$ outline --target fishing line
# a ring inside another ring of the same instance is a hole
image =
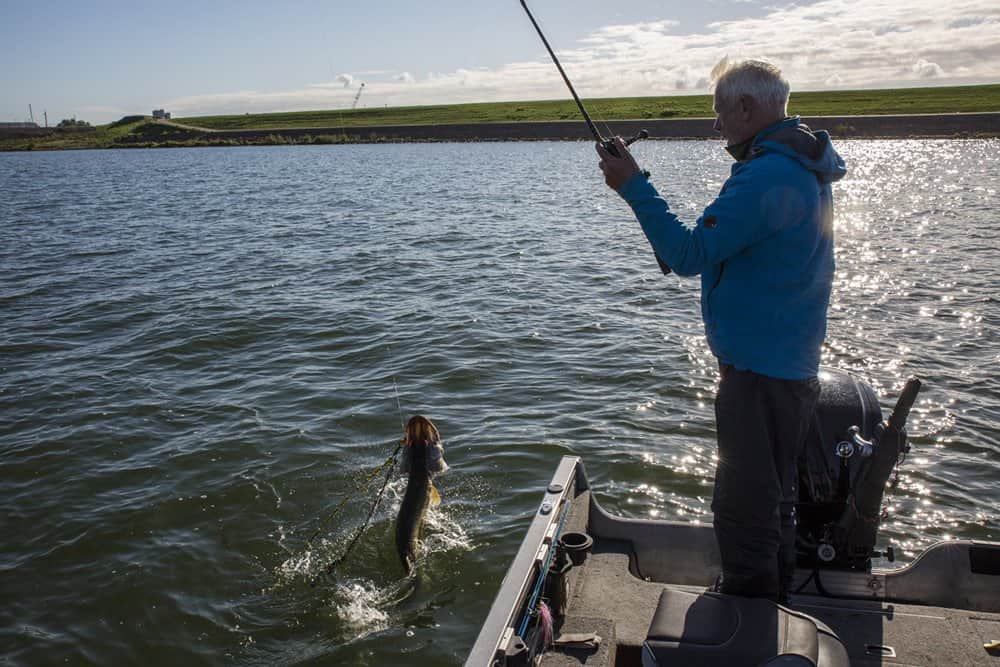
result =
[[[597,105],[590,108],[594,110],[593,117],[596,117],[595,124],[603,125],[605,131],[609,137],[614,137],[615,134],[611,128],[605,114],[600,113],[600,100],[592,100],[592,102]],[[635,138],[631,138],[626,141],[626,145],[629,145],[635,141],[642,138],[647,138],[648,134],[644,135],[640,133]]]
[[[525,0],[520,0],[522,6],[529,18],[571,94],[595,140],[606,150],[613,155],[618,156],[617,150],[612,139],[605,139],[601,134],[587,111],[540,27],[527,5]],[[640,139],[648,138],[649,134],[646,130],[640,130],[635,136],[623,141],[626,146]],[[605,129],[611,134],[610,129],[605,121]]]
[[[405,433],[406,428],[404,419],[401,407],[398,389],[395,375],[393,375],[393,385],[397,404],[397,408],[400,419],[401,427],[401,431]]]
[[[309,539],[306,546],[307,550],[311,550],[313,542],[332,520],[338,516],[343,508],[357,493],[345,493],[335,508],[329,512],[320,525]],[[399,444],[393,454],[382,463],[377,466],[365,477],[355,484],[355,492],[366,490],[371,483],[388,464],[395,464],[401,444]],[[390,465],[390,473],[392,468]]]
[[[399,439],[393,452],[385,461],[370,472],[360,483],[356,484],[356,491],[364,491],[380,472],[385,471],[385,478],[369,509],[368,513],[364,521],[357,529],[345,547],[341,555],[325,567],[322,576],[330,576],[337,567],[345,561],[360,538],[369,526],[391,480],[393,474],[397,467],[398,458],[403,446],[403,439]],[[331,511],[307,542],[307,551],[311,551],[313,541],[342,510],[345,505],[355,494],[345,493],[338,505]],[[405,425],[395,376],[393,376],[393,385],[402,429],[405,433]],[[310,586],[315,586],[321,577],[317,576],[310,581]]]
[[[616,136],[615,134],[611,129],[608,122],[605,118],[600,117],[600,113],[599,115],[598,122],[602,124],[605,130],[610,137]],[[628,145],[636,139],[630,139],[626,141],[626,145]],[[646,138],[639,135],[636,135],[637,138]],[[645,130],[642,131],[645,132]]]
[[[375,512],[383,497],[393,474],[397,457],[402,448],[402,439],[392,454],[383,465],[386,466],[386,475],[382,485],[371,506],[364,522],[356,530],[353,536],[345,548],[343,554],[324,568],[324,575],[330,576],[337,566],[341,564],[350,554],[352,549],[370,524]]]
[[[398,459],[404,444],[406,428],[400,400],[396,376],[392,375],[393,386],[401,427],[404,437],[399,439],[391,455],[359,482],[355,484],[355,493],[345,493],[338,504],[326,517],[307,542],[306,548],[310,553],[314,541],[335,517],[339,516],[346,504],[359,492],[366,491],[371,483],[381,472],[385,472],[384,478],[363,522],[356,530],[344,548],[341,555],[325,566],[322,574],[315,577],[310,581],[310,586],[316,586],[321,577],[331,575],[336,568],[347,559],[352,550],[369,526],[383,498],[398,464]],[[389,354],[391,358],[391,346]]]

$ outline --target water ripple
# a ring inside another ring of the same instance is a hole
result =
[[[8,539],[0,553],[5,600],[0,637],[16,663],[203,663],[288,664],[311,660],[360,664],[460,664],[560,455],[581,454],[601,504],[622,515],[708,522],[715,452],[712,401],[717,370],[700,329],[697,281],[662,277],[625,205],[604,190],[589,144],[499,143],[0,154],[0,263],[0,433]],[[838,268],[823,363],[853,370],[873,382],[887,410],[910,374],[926,381],[908,424],[914,448],[889,496],[886,533],[908,558],[937,538],[999,539],[1000,380],[997,240],[997,141],[854,141],[840,144],[851,172],[836,188]],[[452,471],[437,480],[445,501],[430,517],[422,587],[406,590],[393,548],[392,521],[401,488],[397,480],[341,577],[315,590],[307,582],[363,521],[368,497],[354,483],[384,461],[399,434],[402,416],[428,413],[443,431]],[[691,221],[723,183],[728,159],[714,142],[647,143],[637,151],[678,214]],[[343,495],[361,494],[307,551],[308,539]]]

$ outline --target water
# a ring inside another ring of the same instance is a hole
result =
[[[714,443],[711,401],[717,374],[698,321],[698,281],[662,277],[626,205],[604,188],[589,144],[495,143],[0,154],[0,495],[5,523],[0,562],[0,651],[8,664],[449,665],[463,661],[560,455],[581,454],[602,505],[627,516],[708,522]],[[887,409],[911,373],[927,382],[908,424],[914,448],[891,499],[885,533],[906,560],[935,539],[1000,539],[1000,350],[997,141],[858,141],[839,144],[852,172],[836,187],[838,268],[824,363],[852,369],[874,383]],[[386,459],[401,431],[394,383],[404,415],[427,413],[442,430],[452,471],[438,479],[444,503],[432,512],[418,589],[406,585],[394,553],[392,523],[402,489],[396,480],[352,556],[330,581],[312,589],[308,580],[337,555],[364,518],[371,493],[361,495],[307,548],[307,542],[345,493]],[[729,160],[716,142],[647,143],[636,150],[676,209],[692,220],[725,178]]]

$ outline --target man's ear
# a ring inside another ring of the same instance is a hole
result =
[[[747,95],[740,95],[738,101],[740,114],[745,121],[749,120],[756,108],[756,103],[754,99]]]

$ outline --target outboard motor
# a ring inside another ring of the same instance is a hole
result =
[[[909,451],[905,430],[905,422],[920,387],[920,381],[912,377],[907,383],[888,421],[883,423],[881,409],[874,391],[869,385],[844,371],[824,368],[819,373],[821,393],[807,439],[799,460],[799,502],[795,505],[798,518],[797,539],[797,560],[801,567],[822,567],[870,571],[875,546],[885,485],[900,457]],[[891,547],[885,555],[893,559]]]

